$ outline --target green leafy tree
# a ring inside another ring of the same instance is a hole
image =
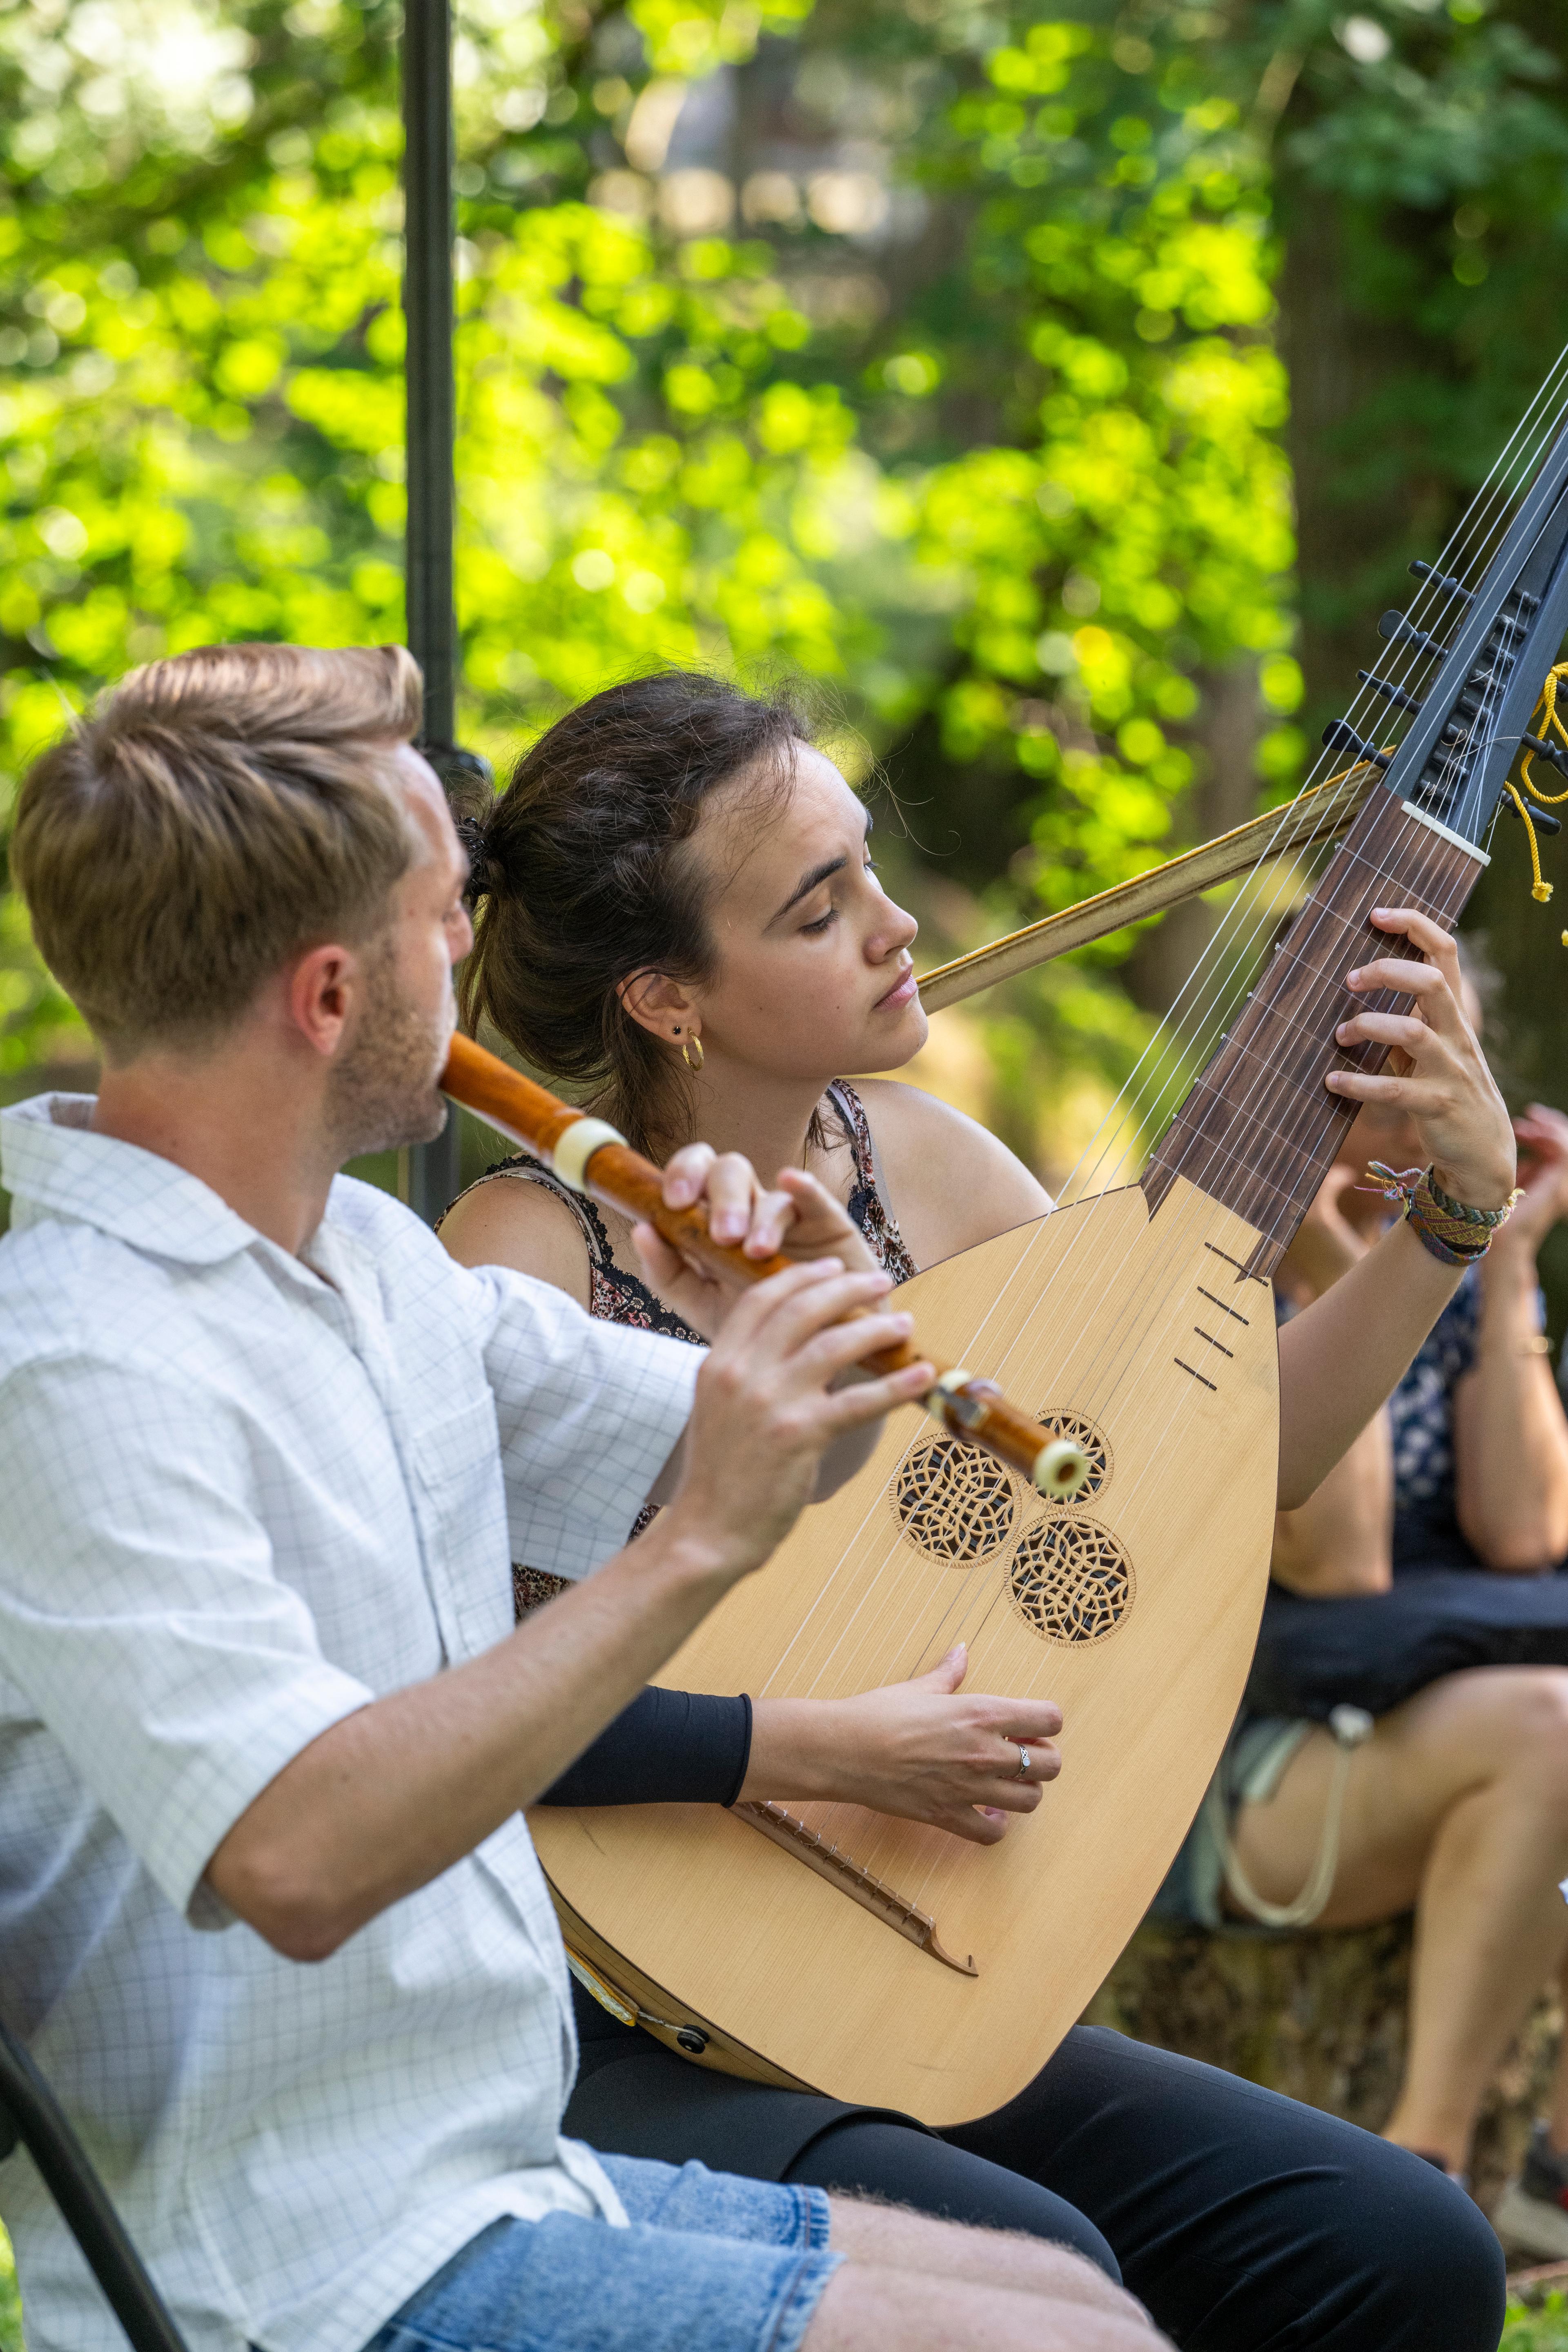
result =
[[[1003,908],[1071,896],[1158,856],[1194,777],[1205,668],[1281,649],[1289,634],[1276,583],[1289,559],[1280,372],[1269,351],[1266,203],[1235,169],[1232,110],[1171,89],[1148,121],[1129,111],[1105,37],[1076,26],[935,22],[921,38],[894,13],[847,33],[828,19],[670,4],[595,14],[467,11],[458,47],[462,537],[459,574],[471,729],[497,752],[628,663],[661,658],[791,663],[827,682],[895,781],[963,815],[961,877],[978,882],[1020,850]],[[276,635],[331,643],[399,631],[401,480],[395,18],[316,4],[142,16],[119,0],[0,13],[9,137],[0,310],[16,374],[0,422],[10,485],[3,721],[10,771],[127,663],[221,635]],[[773,217],[736,218],[733,181],[713,169],[661,173],[655,133],[703,77],[777,82],[780,64],[826,152],[837,135],[820,68],[837,58],[867,103],[908,122],[882,176],[827,167]],[[1063,974],[1031,1006],[1067,1058],[1124,1061],[1140,1034],[1119,996]],[[46,1052],[66,1016],[26,953],[14,905],[5,938],[11,1063]],[[907,282],[855,307],[884,257],[853,224],[869,201],[919,200],[941,232],[895,260]]]
[[[1121,877],[1294,783],[1322,708],[1338,698],[1411,514],[1427,537],[1500,436],[1549,333],[1539,221],[1560,239],[1563,108],[1544,5],[1399,6],[1344,21],[1313,0],[1230,10],[1088,4],[1053,15],[948,0],[634,0],[623,6],[467,0],[458,37],[461,617],[468,733],[500,760],[573,698],[638,663],[668,658],[804,668],[836,701],[851,760],[877,760],[910,816],[905,857],[936,931],[957,943]],[[129,663],[221,635],[344,642],[401,632],[402,416],[395,9],[279,0],[16,0],[0,10],[0,455],[8,486],[0,572],[0,754],[7,773]],[[977,1014],[994,1117],[1030,1149],[1077,1087],[1091,1105],[1127,1066],[1213,920],[1202,908],[1023,983]],[[73,1034],[10,901],[0,901],[0,1052],[13,1068],[68,1046]],[[1291,465],[1300,491],[1304,633],[1296,636]]]

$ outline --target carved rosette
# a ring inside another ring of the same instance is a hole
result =
[[[964,1567],[996,1553],[1010,1538],[1016,1513],[1017,1485],[1005,1465],[945,1435],[927,1440],[910,1452],[893,1480],[893,1506],[907,1538],[929,1557]]]
[[[1052,1406],[1037,1416],[1045,1430],[1083,1446],[1090,1467],[1081,1492],[1067,1502],[1045,1502],[1002,1464],[947,1436],[926,1438],[910,1450],[891,1480],[888,1496],[903,1538],[930,1559],[965,1571],[987,1562],[1005,1569],[1011,1604],[1037,1633],[1050,1643],[1080,1643],[1102,1641],[1123,1622],[1136,1597],[1134,1569],[1119,1538],[1089,1511],[1109,1488],[1115,1464],[1107,1435],[1093,1420],[1070,1409]]]
[[[1135,1587],[1131,1563],[1113,1533],[1090,1518],[1055,1513],[1024,1530],[1010,1564],[1010,1585],[1014,1606],[1048,1641],[1078,1643],[1098,1642],[1117,1629],[1132,1605]]]

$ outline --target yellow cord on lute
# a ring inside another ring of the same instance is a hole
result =
[[[1564,749],[1568,749],[1568,729],[1556,709],[1559,682],[1568,677],[1568,663],[1555,665],[1546,677],[1530,731],[1544,741],[1554,733]],[[1534,752],[1526,749],[1521,762],[1521,781],[1541,804],[1549,805],[1568,799],[1568,787],[1553,794],[1548,794],[1533,782],[1531,772]]]
[[[1556,708],[1560,681],[1568,677],[1568,663],[1556,665],[1548,672],[1529,732],[1546,741],[1554,734],[1564,749],[1568,751],[1568,730]],[[1552,886],[1542,878],[1538,839],[1530,810],[1520,789],[1510,782],[1505,785],[1526,828],[1532,870],[1532,898],[1545,904],[1552,897]],[[1554,793],[1546,793],[1533,780],[1531,772],[1535,752],[1526,749],[1521,761],[1521,783],[1541,805],[1550,806],[1568,800],[1568,786]],[[1568,931],[1562,935],[1563,944],[1568,948]]]
[[[1533,876],[1531,896],[1537,901],[1543,904],[1551,900],[1554,887],[1543,878],[1541,866],[1538,839],[1529,807],[1513,782],[1505,781],[1505,787],[1525,825]],[[1568,945],[1568,934],[1564,934],[1564,942]]]

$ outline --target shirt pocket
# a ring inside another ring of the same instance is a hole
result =
[[[415,1500],[430,1590],[449,1660],[455,1662],[491,1647],[511,1629],[512,1620],[509,1531],[494,1402],[488,1390],[454,1411],[420,1425],[413,1443]]]

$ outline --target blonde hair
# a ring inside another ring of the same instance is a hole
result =
[[[301,949],[327,939],[364,940],[380,928],[393,887],[420,852],[385,751],[419,731],[422,689],[418,667],[402,646],[323,651],[261,643],[205,647],[136,670],[28,771],[18,798],[10,856],[41,954],[114,1061],[158,1042],[194,1041],[228,1026],[247,1008],[264,981]]]

